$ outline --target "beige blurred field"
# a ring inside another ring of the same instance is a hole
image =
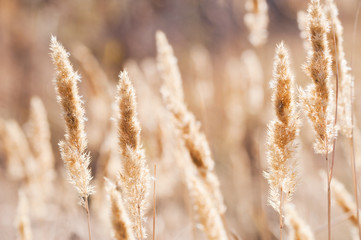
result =
[[[86,118],[85,129],[88,136],[92,175],[96,193],[90,197],[91,226],[93,239],[112,239],[109,208],[102,177],[116,178],[123,160],[116,151],[109,165],[104,162],[109,146],[117,136],[112,125],[114,121],[113,111],[119,72],[126,69],[135,88],[142,141],[152,181],[145,227],[151,240],[153,235],[153,182],[156,187],[156,240],[207,239],[197,221],[180,162],[189,157],[177,148],[177,131],[172,122],[160,92],[163,83],[157,66],[156,31],[162,30],[173,47],[182,78],[186,105],[200,123],[210,146],[226,207],[225,217],[228,230],[235,235],[235,239],[279,239],[279,215],[268,203],[269,186],[263,174],[267,168],[266,155],[267,125],[274,117],[270,88],[275,48],[283,40],[288,49],[297,87],[304,87],[311,81],[301,68],[306,61],[306,53],[297,23],[297,11],[306,11],[308,1],[284,0],[267,0],[269,18],[267,42],[256,48],[248,40],[249,32],[244,22],[246,0],[108,0],[104,1],[88,0],[59,1],[51,0],[0,0],[0,131],[4,132],[4,123],[12,119],[18,122],[26,134],[32,133],[29,118],[31,97],[38,96],[44,102],[50,128],[52,149],[55,161],[55,176],[51,190],[42,190],[51,196],[39,205],[36,200],[30,200],[29,217],[33,239],[60,239],[73,240],[88,239],[86,212],[77,203],[77,193],[67,180],[64,165],[60,156],[58,144],[64,137],[64,124],[61,108],[56,99],[54,67],[49,54],[50,39],[53,34],[70,53],[70,60],[83,79],[78,84],[84,105]],[[327,167],[324,158],[313,151],[314,136],[311,125],[302,112],[298,152],[296,158],[299,163],[299,175],[297,188],[292,200],[298,213],[310,227],[316,239],[327,239],[327,193],[325,183],[319,173]],[[354,102],[356,169],[359,175],[361,171],[360,93],[361,63],[361,23],[354,25],[359,2],[355,0],[335,0],[344,30],[344,46],[346,58],[352,69],[355,97]],[[15,239],[19,236],[16,224],[19,189],[26,184],[26,177],[20,175],[15,179],[9,172],[9,160],[4,139],[0,137],[0,240]],[[334,175],[353,195],[353,186],[350,159],[350,146],[345,137],[339,136],[336,143]],[[334,200],[332,206],[332,239],[357,239],[357,229],[349,219],[351,213],[345,213]],[[18,157],[26,163],[28,155],[19,153]],[[289,228],[284,227],[284,239],[288,239]],[[13,145],[18,153],[26,150]]]

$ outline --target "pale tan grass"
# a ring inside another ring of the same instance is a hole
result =
[[[290,203],[285,206],[285,222],[289,229],[289,240],[313,240],[315,239],[314,234],[311,229],[311,228],[305,220],[300,217],[298,211],[297,213],[295,205]]]
[[[355,203],[352,196],[341,182],[334,178],[331,185],[333,199],[334,199],[339,207],[346,213],[350,213],[350,215],[349,219],[357,229],[359,226],[357,218],[356,207]]]
[[[329,49],[329,44],[327,39],[327,35],[330,31],[329,26],[319,0],[311,0],[308,9],[308,23],[307,25],[308,39],[312,48],[308,51],[308,57],[307,62],[304,67],[306,73],[312,81],[305,91],[301,91],[300,97],[302,101],[302,105],[314,129],[315,135],[314,151],[325,156],[327,165],[328,197],[328,239],[331,240],[331,191],[330,186],[332,178],[333,166],[333,158],[331,164],[328,158],[328,154],[334,150],[336,133],[335,129],[335,117],[333,113],[337,106],[334,106],[333,93],[330,82],[330,76],[332,76],[332,68],[331,64],[332,60]]]
[[[83,80],[86,85],[88,91],[86,92],[87,96],[87,113],[89,120],[87,123],[87,133],[89,141],[89,149],[99,148],[99,147],[106,136],[105,135],[109,127],[109,119],[111,116],[111,109],[110,107],[113,100],[114,90],[115,89],[113,85],[109,80],[101,67],[99,62],[87,47],[81,44],[76,44],[73,49],[73,56],[80,64],[81,72],[83,76]]]
[[[287,50],[282,42],[276,48],[273,73],[273,79],[270,86],[273,91],[272,100],[277,118],[269,124],[268,129],[267,156],[268,170],[265,175],[270,186],[269,204],[280,214],[280,239],[282,239],[283,217],[283,205],[287,203],[291,198],[295,191],[298,173],[297,170],[297,162],[294,155],[297,149],[297,138],[300,124],[294,94],[294,78],[290,69],[290,62]]]
[[[189,111],[185,105],[183,97],[184,94],[181,85],[181,79],[175,78],[171,78],[174,76],[166,75],[164,72],[160,71],[163,79],[163,86],[161,91],[163,96],[163,100],[173,117],[175,126],[177,128],[179,137],[188,151],[193,165],[196,169],[208,193],[211,197],[212,205],[216,208],[222,221],[221,224],[225,229],[225,223],[224,214],[226,210],[222,194],[218,177],[215,173],[214,168],[215,163],[211,155],[211,152],[205,134],[200,129],[200,123],[196,121],[194,115]],[[164,41],[157,45],[158,51],[158,59],[161,55],[162,44],[170,45]],[[170,63],[159,61],[160,68],[169,65]],[[183,170],[187,173],[189,170],[188,164],[182,164]],[[175,59],[175,55],[171,55],[167,60]],[[178,69],[178,66],[174,64],[173,67]],[[166,38],[162,34],[162,38]],[[176,91],[174,87],[178,87]]]
[[[306,113],[314,128],[316,135],[316,140],[314,146],[315,153],[326,154],[332,151],[332,141],[335,134],[333,124],[332,103],[333,105],[333,93],[330,87],[329,79],[331,74],[331,58],[328,46],[327,35],[329,31],[329,27],[320,4],[318,0],[311,0],[308,11],[308,23],[307,27],[308,35],[308,40],[313,48],[308,53],[308,58],[305,67],[305,71],[313,83],[306,88],[305,92],[301,91],[302,106],[304,107]]]
[[[166,35],[162,31],[157,31],[156,35],[157,57],[157,63],[158,69],[164,85],[170,90],[175,97],[181,101],[184,101],[184,96],[181,77],[177,62],[177,58],[175,57],[174,52],[172,46],[168,42]]]
[[[306,52],[311,50],[311,46],[309,41],[307,41],[308,37],[307,27],[308,23],[308,14],[304,11],[298,11],[297,14],[297,19],[298,27],[300,31],[300,36],[303,41],[304,48],[306,51]]]
[[[27,168],[25,164],[33,161],[31,151],[22,128],[19,125],[15,120],[2,120],[1,123],[2,127],[0,132],[2,141],[3,148],[6,158],[6,171],[9,177],[15,180],[22,180],[27,178]]]
[[[117,191],[116,187],[113,183],[108,180],[107,193],[110,203],[111,213],[111,219],[113,234],[113,238],[117,240],[135,240],[136,238],[134,237],[132,225],[130,221],[125,207],[123,201],[122,197],[119,191]]]
[[[77,61],[81,64],[81,68],[83,69],[87,79],[88,79],[88,83],[90,87],[90,91],[94,96],[99,97],[105,98],[110,101],[111,99],[110,97],[112,92],[110,83],[108,78],[103,70],[100,65],[98,61],[88,48],[84,45],[79,43],[75,45],[73,51],[73,55]]]
[[[181,84],[177,84],[180,79],[173,79],[161,72],[161,74],[165,80],[162,91],[163,99],[168,109],[173,116],[177,128],[179,132],[179,135],[183,140],[186,147],[189,152],[191,159],[193,163],[208,186],[209,190],[210,190],[220,214],[224,213],[226,209],[223,200],[223,196],[220,189],[220,184],[218,178],[214,172],[214,160],[212,159],[210,149],[204,133],[200,129],[200,123],[196,121],[194,116],[187,108],[184,103],[183,98],[178,97],[184,95],[182,88],[176,90],[176,93],[172,92],[176,85],[181,87]],[[157,48],[162,48],[162,46],[157,45]],[[163,61],[159,63],[166,65]],[[168,44],[166,41],[162,44]],[[170,59],[175,58],[173,55]],[[176,65],[174,67],[178,68]]]
[[[69,179],[79,193],[81,205],[85,206],[88,196],[94,192],[93,187],[89,184],[92,178],[90,168],[89,170],[90,157],[86,150],[87,148],[87,138],[84,128],[85,114],[82,105],[82,101],[78,91],[77,82],[81,80],[79,76],[74,70],[68,58],[69,55],[61,44],[57,41],[56,37],[52,37],[50,47],[52,59],[55,67],[56,77],[55,81],[58,101],[63,109],[63,115],[66,125],[65,141],[61,141],[59,144],[61,155],[69,175]]]
[[[331,28],[327,35],[327,38],[329,46],[332,62],[332,71],[333,75],[338,77],[339,84],[338,113],[338,126],[342,134],[346,136],[347,138],[351,138],[352,130],[353,126],[352,121],[352,92],[351,88],[353,84],[353,77],[350,73],[351,68],[348,65],[343,47],[343,28],[340,21],[338,17],[338,10],[336,5],[333,0],[327,0],[324,7],[327,18]]]
[[[354,192],[354,196],[357,209],[359,205],[358,198],[358,188],[357,173],[355,165],[354,149],[353,122],[353,111],[352,107],[353,101],[353,93],[354,77],[350,74],[351,69],[348,65],[343,47],[343,28],[339,19],[337,6],[333,0],[327,0],[324,7],[327,18],[331,27],[331,31],[327,34],[332,60],[332,70],[334,77],[335,75],[337,89],[336,90],[338,95],[336,95],[337,113],[336,119],[338,120],[337,125],[343,135],[347,137],[350,144],[351,156],[351,165],[353,178]],[[357,225],[359,232],[359,237],[361,240],[361,228],[358,223]],[[356,221],[359,222],[359,213],[357,210]]]
[[[268,35],[267,28],[269,22],[268,13],[268,6],[266,0],[248,0],[244,2],[246,3],[245,7],[247,12],[244,17],[244,21],[249,31],[249,40],[251,44],[257,47],[263,45],[267,40]]]
[[[203,180],[202,180],[194,175],[186,175],[186,180],[189,191],[192,199],[194,211],[196,212],[200,222],[202,226],[203,231],[209,240],[224,240],[229,239],[222,223],[222,219],[219,213],[212,200],[212,197],[204,184]]]
[[[147,235],[143,224],[145,220],[144,215],[149,203],[147,199],[150,191],[150,176],[141,142],[140,135],[141,130],[137,115],[135,91],[126,71],[119,73],[119,79],[117,99],[119,110],[118,124],[119,144],[121,152],[122,164],[123,168],[120,174],[120,189],[123,194],[129,214],[133,224],[133,227],[136,237],[141,240],[145,239]]]
[[[87,150],[87,138],[84,127],[85,113],[79,93],[77,83],[80,79],[79,75],[74,71],[69,59],[69,55],[61,44],[57,40],[54,36],[52,36],[50,46],[52,60],[55,67],[55,81],[56,85],[57,99],[63,110],[63,117],[65,121],[65,141],[60,141],[59,146],[62,159],[66,167],[68,174],[69,180],[78,192],[80,203],[86,211],[87,216],[89,240],[91,240],[90,216],[88,200],[89,196],[94,193],[94,188],[90,182],[92,178],[91,171],[89,167],[90,161],[90,156]]]
[[[18,202],[18,206],[16,219],[17,237],[18,240],[33,240],[31,226],[29,215],[29,206],[27,197],[24,191],[23,190],[19,190],[18,195],[19,199]]]
[[[53,181],[55,177],[54,161],[54,156],[51,144],[50,128],[47,117],[47,113],[44,105],[42,101],[39,97],[32,97],[30,105],[30,112],[28,124],[28,138],[31,149],[36,162],[37,168],[37,178],[39,178],[39,182],[42,193],[47,199],[51,196],[53,188]]]

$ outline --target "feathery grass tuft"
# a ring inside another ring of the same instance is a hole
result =
[[[120,188],[125,198],[127,208],[133,223],[133,228],[138,239],[143,240],[146,236],[146,232],[143,224],[145,211],[148,205],[147,197],[148,197],[150,190],[150,176],[143,150],[141,145],[140,132],[141,131],[137,115],[135,92],[127,72],[125,71],[119,74],[118,94],[117,98],[119,109],[118,127],[119,135],[119,144],[121,151],[122,162],[123,168],[120,175]]]
[[[313,84],[310,84],[305,91],[301,91],[302,105],[310,121],[313,125],[314,130],[316,134],[316,140],[314,144],[314,149],[317,154],[324,154],[327,164],[328,198],[328,239],[331,240],[331,190],[330,186],[332,178],[333,164],[333,158],[331,164],[328,158],[328,153],[333,152],[336,134],[335,127],[335,118],[333,112],[337,106],[333,107],[333,92],[330,85],[330,77],[332,74],[332,60],[329,49],[329,44],[327,39],[327,35],[330,31],[329,26],[319,0],[311,0],[308,10],[308,23],[307,27],[308,39],[312,48],[308,51],[308,59],[305,68],[305,72],[312,80]]]
[[[90,213],[89,210],[88,197],[94,193],[94,188],[89,184],[92,178],[90,168],[89,170],[90,158],[89,153],[86,152],[87,146],[87,139],[84,127],[85,115],[81,99],[78,92],[77,82],[80,81],[80,77],[74,70],[68,58],[69,55],[61,44],[57,41],[56,37],[52,36],[50,45],[51,57],[55,66],[56,75],[55,84],[56,82],[57,99],[63,109],[63,115],[66,125],[65,141],[60,141],[59,146],[62,158],[67,170],[70,182],[72,183],[78,192],[80,199],[80,203],[85,209],[87,213],[89,240],[91,240]]]
[[[204,232],[209,240],[224,240],[228,239],[227,234],[223,225],[221,217],[218,212],[217,208],[215,208],[213,203],[212,198],[203,181],[195,176],[187,176],[186,179],[188,188],[193,201],[193,205],[194,209],[197,213]]]
[[[177,62],[177,58],[174,56],[174,52],[172,46],[168,42],[166,35],[161,31],[157,31],[156,34],[157,58],[157,63],[161,78],[163,82],[176,98],[180,101],[184,101],[184,96],[181,77]]]
[[[266,0],[247,0],[245,7],[247,11],[244,17],[244,21],[249,30],[249,40],[253,46],[257,47],[264,44],[267,40],[268,33],[267,28],[269,22],[268,13],[268,6]]]
[[[294,156],[297,146],[296,137],[297,139],[299,128],[299,119],[294,96],[294,78],[291,72],[288,54],[283,42],[277,46],[274,63],[273,78],[271,85],[273,91],[272,100],[277,118],[269,124],[267,151],[268,170],[265,174],[270,186],[270,192],[269,203],[280,215],[280,232],[282,240],[283,215],[283,204],[288,202],[295,191],[297,174],[297,162]]]
[[[131,222],[129,220],[128,215],[125,208],[122,197],[119,191],[117,191],[116,187],[113,183],[106,179],[108,184],[107,188],[107,193],[110,201],[111,209],[111,219],[114,237],[117,240],[135,240],[135,238],[133,234],[133,230],[131,226]]]
[[[69,55],[61,44],[57,41],[56,37],[52,36],[50,45],[51,57],[55,66],[56,75],[55,84],[56,82],[57,99],[63,109],[63,115],[66,125],[65,141],[61,141],[59,144],[62,158],[66,166],[69,176],[70,181],[75,187],[79,193],[81,206],[85,206],[85,202],[89,195],[93,193],[93,188],[90,184],[91,178],[91,172],[89,168],[90,160],[90,155],[86,152],[87,146],[87,139],[84,127],[85,115],[81,99],[78,92],[77,82],[80,81],[80,77],[74,70],[68,58]]]
[[[162,45],[157,45],[158,51],[158,62],[163,81],[163,86],[161,90],[163,97],[163,99],[169,111],[172,115],[179,135],[189,153],[193,165],[196,169],[201,179],[205,185],[209,195],[223,222],[223,227],[225,227],[225,223],[224,214],[226,210],[222,194],[218,177],[214,171],[214,161],[212,157],[209,145],[205,135],[200,129],[200,123],[196,121],[195,117],[187,108],[184,102],[183,96],[184,94],[180,78],[174,78],[161,70],[170,65],[169,62],[161,61],[162,51],[161,52]],[[175,57],[171,51],[167,60],[165,61],[171,61],[171,59],[175,59]],[[186,164],[184,167],[185,172],[189,172],[189,168]],[[173,67],[177,69],[179,68],[175,63]],[[159,38],[159,34],[158,32],[156,37]],[[164,33],[161,38],[165,37]],[[168,44],[165,40],[164,44]]]
[[[309,85],[305,91],[301,91],[301,96],[302,104],[309,119],[313,125],[316,136],[314,147],[315,152],[321,154],[329,154],[332,150],[332,140],[335,135],[333,117],[331,104],[333,103],[333,93],[330,87],[329,79],[331,75],[331,57],[329,51],[327,37],[329,30],[329,26],[326,20],[322,9],[319,0],[311,0],[308,11],[308,23],[307,27],[308,35],[308,40],[312,47],[310,51],[308,51],[308,59],[304,68],[306,73],[311,79],[313,84]]]

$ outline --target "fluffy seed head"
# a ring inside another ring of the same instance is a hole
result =
[[[249,41],[250,41],[252,45],[257,46],[255,47],[262,45],[266,42],[268,33],[267,32],[267,26],[269,21],[268,14],[268,6],[265,0],[247,0],[246,3],[246,8],[247,12],[244,18],[244,21],[250,32],[249,37]]]
[[[114,237],[114,239],[119,240],[135,240],[135,238],[133,234],[133,230],[131,226],[131,222],[129,220],[128,215],[124,206],[122,197],[119,191],[116,190],[116,186],[112,183],[108,180],[107,193],[110,201],[111,211],[111,219]]]
[[[290,69],[288,53],[283,43],[277,45],[274,63],[273,75],[273,79],[271,83],[271,87],[273,91],[272,99],[277,119],[271,122],[269,126],[267,148],[267,153],[268,171],[265,175],[270,185],[270,194],[269,201],[276,211],[279,211],[280,194],[284,194],[285,198],[285,202],[289,201],[295,190],[297,174],[297,163],[294,157],[295,152],[297,149],[297,144],[296,139],[298,135],[299,127],[299,119],[295,104],[294,93],[294,79]]]
[[[311,45],[311,49],[308,53],[308,59],[305,68],[305,72],[311,79],[313,83],[308,86],[305,91],[300,91],[300,97],[302,101],[302,105],[313,127],[316,134],[316,140],[314,146],[315,153],[325,154],[332,151],[332,140],[335,134],[333,126],[333,115],[332,113],[333,93],[329,85],[329,80],[331,73],[331,59],[328,46],[327,35],[329,28],[322,9],[319,0],[311,0],[308,11],[308,25],[307,29],[308,33],[308,40]]]
[[[78,192],[80,197],[80,203],[84,206],[84,202],[87,197],[93,193],[93,188],[90,184],[91,178],[91,173],[89,168],[90,158],[89,154],[86,152],[87,144],[87,140],[84,128],[85,117],[81,99],[78,92],[77,82],[81,79],[79,76],[74,70],[68,59],[69,55],[61,44],[52,36],[50,45],[51,55],[55,68],[56,77],[55,81],[58,101],[63,109],[63,115],[66,125],[65,141],[61,141],[59,144],[61,155],[69,174],[70,182],[74,185]]]
[[[206,187],[202,181],[198,178],[194,176],[186,177],[187,181],[187,185],[193,201],[194,210],[197,212],[200,224],[201,224],[204,232],[209,240],[224,240],[228,239],[226,232],[222,223],[222,220],[217,209],[214,205],[211,197]]]
[[[205,182],[211,194],[212,198],[220,213],[224,213],[226,209],[223,199],[218,178],[214,172],[214,161],[211,156],[210,148],[205,135],[200,129],[200,124],[196,120],[194,116],[187,108],[184,102],[182,84],[180,75],[176,75],[179,77],[174,77],[174,75],[165,74],[164,70],[168,65],[169,69],[172,67],[174,72],[180,73],[176,64],[170,65],[171,62],[176,63],[176,59],[173,54],[172,49],[166,40],[164,33],[158,31],[156,38],[157,38],[158,60],[160,67],[159,69],[163,79],[163,86],[161,90],[165,104],[173,116],[178,133],[189,153],[192,162]]]
[[[157,31],[156,35],[157,57],[157,63],[159,72],[164,83],[174,96],[182,102],[184,98],[182,87],[182,81],[180,73],[177,62],[177,58],[174,56],[173,47],[169,44],[165,34],[161,31]]]
[[[143,150],[140,141],[140,131],[141,131],[137,117],[137,113],[135,96],[135,92],[127,73],[125,71],[120,73],[119,77],[118,92],[117,101],[118,99],[119,112],[118,125],[119,139],[119,143],[121,150],[121,155],[123,168],[120,175],[120,188],[124,195],[130,217],[133,223],[133,229],[138,239],[142,239],[142,237],[146,237],[146,233],[143,224],[145,211],[148,205],[147,196],[149,195],[150,187],[150,176]]]
[[[338,126],[342,134],[349,138],[352,136],[352,130],[353,126],[352,121],[352,97],[353,77],[350,73],[350,69],[347,64],[343,47],[343,28],[340,21],[338,17],[338,10],[336,5],[333,0],[327,0],[324,9],[327,19],[330,24],[331,28],[327,35],[332,62],[332,70],[333,76],[338,77],[339,84],[338,87],[339,92],[338,103]]]

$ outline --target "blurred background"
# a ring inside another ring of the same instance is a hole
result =
[[[297,11],[306,11],[308,1],[290,0],[267,0],[269,17],[268,38],[264,45],[255,48],[248,40],[249,31],[244,22],[246,0],[86,0],[0,0],[0,118],[5,119],[14,119],[26,128],[31,97],[37,94],[43,101],[48,113],[58,184],[54,193],[72,198],[75,193],[70,185],[63,179],[64,171],[57,144],[64,137],[64,124],[54,90],[54,70],[49,54],[50,35],[55,35],[70,53],[70,60],[81,75],[80,92],[83,98],[88,119],[86,127],[92,161],[91,165],[96,180],[101,156],[101,147],[106,139],[107,128],[111,116],[110,112],[119,72],[126,67],[134,83],[137,94],[139,116],[143,130],[142,139],[147,154],[151,173],[155,162],[159,170],[157,176],[157,239],[204,239],[200,230],[193,230],[188,195],[178,170],[163,158],[173,158],[172,149],[164,150],[165,143],[159,140],[158,132],[164,122],[160,121],[154,109],[164,109],[159,90],[161,81],[156,64],[155,31],[160,30],[164,32],[175,51],[183,81],[186,103],[201,123],[211,147],[227,208],[226,216],[229,227],[233,233],[243,239],[278,239],[278,214],[267,203],[268,185],[262,174],[267,167],[265,146],[267,133],[267,123],[274,117],[270,99],[269,81],[272,77],[274,50],[277,43],[284,41],[290,51],[292,68],[298,86],[305,86],[310,81],[302,70],[306,55],[297,22]],[[300,163],[300,181],[293,201],[299,213],[311,227],[317,239],[327,239],[327,198],[323,183],[317,171],[326,167],[326,162],[312,151],[313,134],[307,120],[302,116],[303,124],[300,137],[301,147],[297,157]],[[62,196],[49,207],[48,214],[52,216],[38,220],[31,218],[34,239],[87,239],[86,218],[81,208],[76,205],[76,198],[72,207]],[[344,28],[344,45],[346,56],[355,78],[355,112],[357,125],[361,112],[359,99],[361,68],[360,22],[354,33],[356,11],[359,2],[355,0],[335,1],[339,9],[340,19]],[[17,191],[22,183],[8,177],[6,171],[6,155],[0,151],[0,239],[14,239],[17,234],[14,225],[17,203]],[[352,193],[352,182],[349,155],[349,147],[340,136],[336,149],[335,175]],[[341,209],[335,204],[333,208],[333,227],[334,239],[352,239],[353,227]],[[101,218],[94,217],[93,224],[94,239],[110,239],[110,229],[101,224]],[[97,101],[98,91],[109,94],[107,100]],[[152,209],[148,215],[149,230],[152,223]],[[104,90],[100,82],[105,82],[111,91]],[[356,149],[361,149],[361,137],[356,143]],[[355,158],[361,163],[361,151]]]

